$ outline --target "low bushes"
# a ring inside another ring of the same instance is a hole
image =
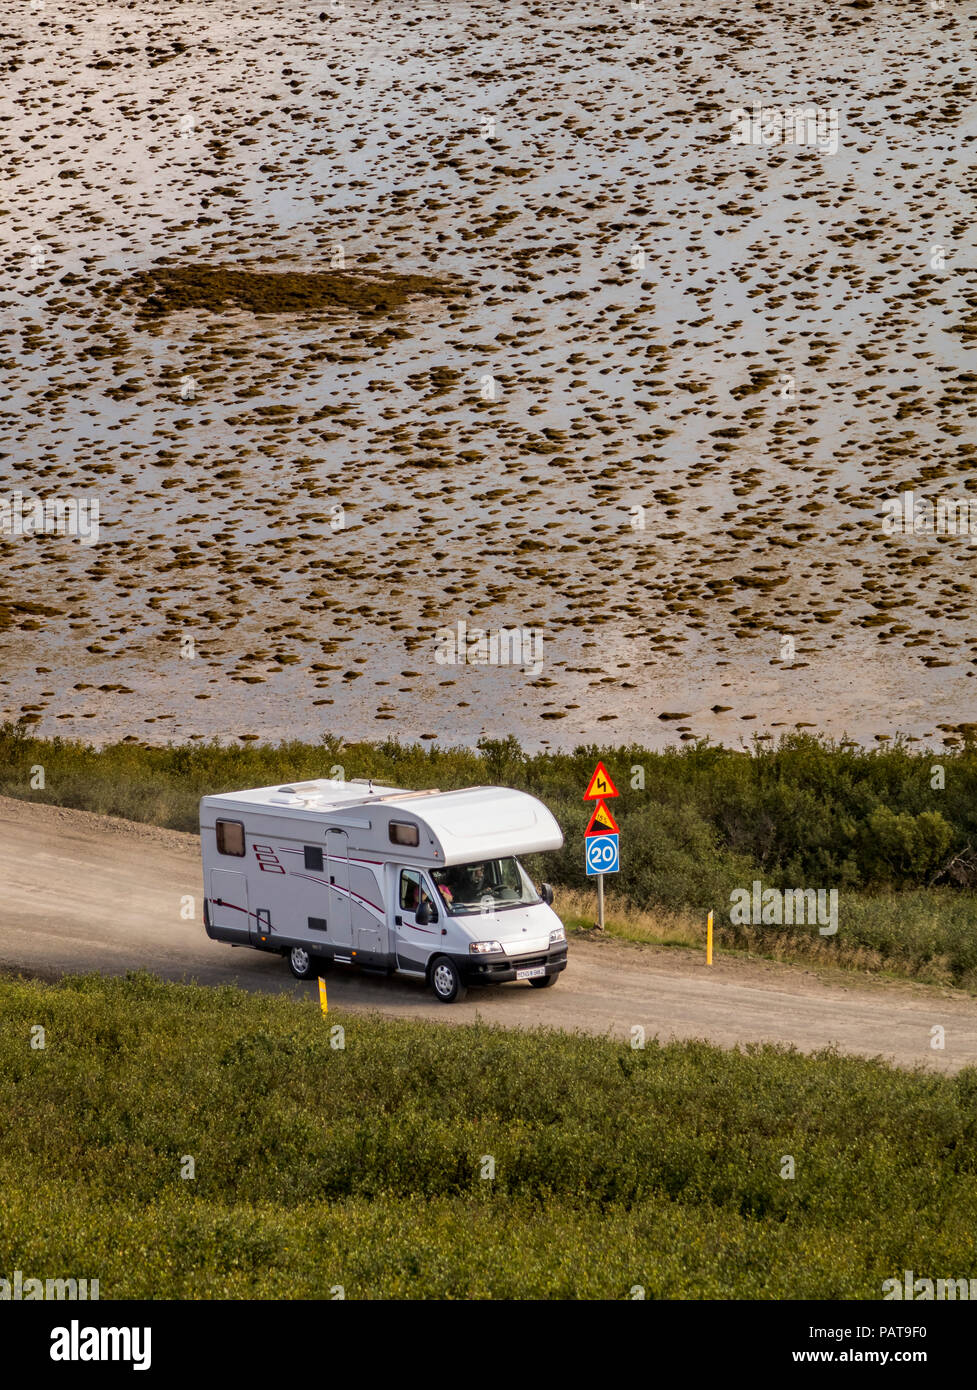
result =
[[[765,1047],[726,1052],[702,1043],[630,1045],[576,1035],[333,1016],[291,999],[168,984],[140,974],[126,979],[68,978],[56,984],[1,982],[0,1113],[5,1118],[0,1163],[0,1274],[100,1278],[102,1297],[328,1296],[339,1285],[349,1297],[627,1297],[637,1284],[651,1297],[880,1297],[882,1281],[910,1268],[937,1276],[971,1276],[977,1204],[977,1073],[968,1069],[955,1078],[898,1072],[879,1063]],[[29,1046],[34,1026],[45,1027],[44,1050]],[[196,1177],[181,1179],[189,1155]]]

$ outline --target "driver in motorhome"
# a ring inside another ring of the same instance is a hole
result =
[[[440,869],[432,870],[432,876],[437,890],[449,911],[459,892],[459,869],[457,865]]]
[[[479,862],[471,865],[456,865],[433,871],[432,877],[439,892],[449,910],[460,905],[470,906],[478,901],[486,890],[485,869],[484,863]]]

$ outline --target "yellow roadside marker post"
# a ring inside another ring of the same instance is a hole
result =
[[[707,934],[706,953],[707,959],[706,963],[711,966],[713,962],[713,912],[711,909],[708,914],[707,923]]]
[[[321,1011],[323,1015],[327,1014],[328,1010],[327,993],[325,980],[321,977],[318,977],[319,996]]]

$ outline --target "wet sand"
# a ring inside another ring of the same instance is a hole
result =
[[[900,732],[938,746],[977,718],[971,600],[977,549],[968,537],[885,534],[883,503],[910,488],[919,497],[968,496],[974,463],[975,303],[970,136],[974,67],[965,42],[976,5],[775,6],[655,5],[443,4],[418,7],[287,3],[109,6],[64,0],[3,18],[5,178],[0,337],[0,495],[98,496],[98,543],[53,536],[0,538],[0,718],[89,740],[392,735],[460,743],[514,732],[528,747],[712,738],[729,744],[804,727],[869,743]],[[187,269],[412,282],[412,292],[361,303],[220,299],[146,312],[126,287]],[[731,144],[731,110],[754,103],[837,109],[839,150]],[[435,633],[457,625],[533,629],[543,637],[542,668],[438,665]]]

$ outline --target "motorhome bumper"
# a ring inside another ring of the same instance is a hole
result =
[[[495,955],[487,957],[475,957],[450,954],[450,958],[457,967],[465,983],[470,985],[503,983],[517,979],[519,970],[542,966],[546,976],[557,974],[564,970],[567,964],[567,943],[561,943],[559,947],[549,952],[514,958],[504,955]]]

